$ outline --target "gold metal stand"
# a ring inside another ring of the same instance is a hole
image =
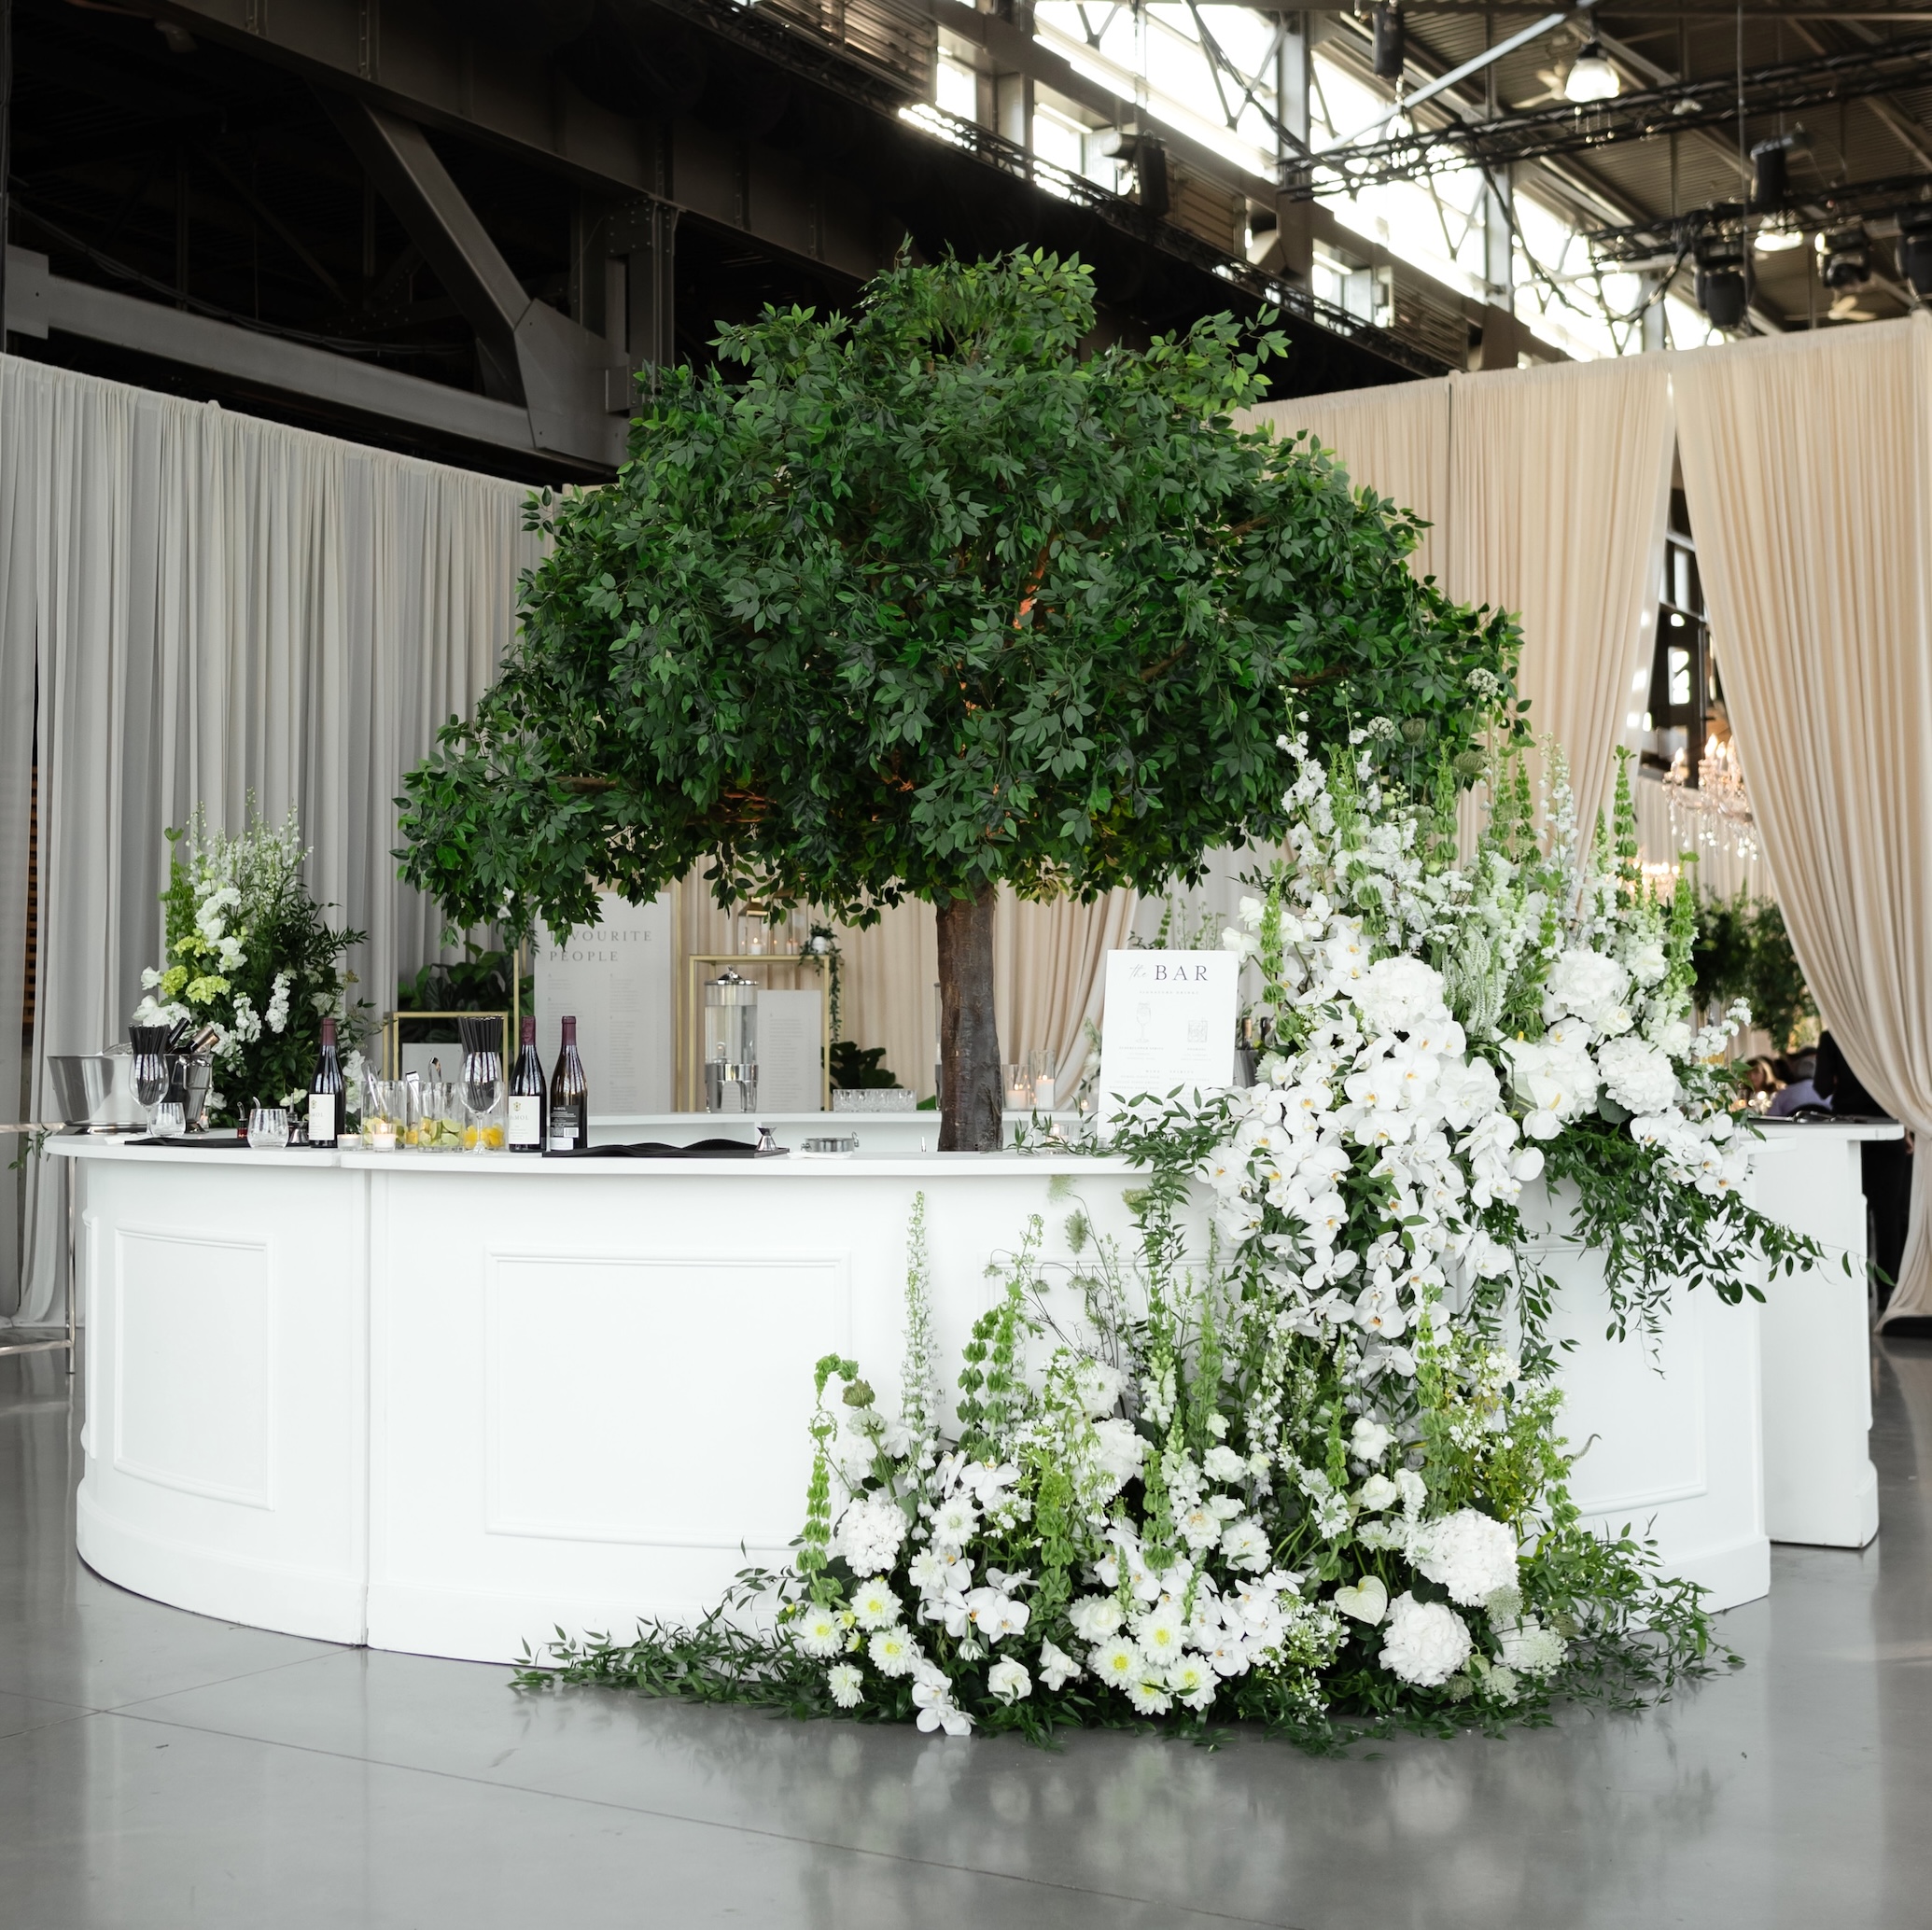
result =
[[[823,977],[825,967],[823,959],[803,954],[717,955],[693,953],[688,958],[689,972],[686,999],[678,1031],[680,1084],[685,1101],[679,1110],[686,1112],[703,1112],[701,1086],[702,1041],[699,1029],[703,1013],[700,967],[734,968],[745,975],[744,968],[786,967],[801,972],[809,970]],[[830,1000],[828,985],[821,1000],[821,1111],[831,1112],[830,1057]]]

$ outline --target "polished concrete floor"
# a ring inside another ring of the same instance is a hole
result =
[[[226,1625],[157,1605],[99,1580],[73,1556],[74,1422],[65,1377],[49,1358],[0,1360],[0,1925],[6,1930],[361,1930],[754,1924],[847,1930],[1263,1924],[1325,1930],[1468,1925],[1489,1930],[1678,1925],[1923,1930],[1932,1914],[1932,1342],[1893,1343],[1877,1363],[1883,1533],[1867,1551],[1777,1550],[1772,1596],[1723,1618],[1749,1666],[1642,1717],[1568,1713],[1553,1730],[1443,1743],[1406,1741],[1330,1762],[1247,1738],[1215,1751],[1122,1736],[1074,1737],[1063,1752],[648,1703],[619,1694],[519,1697],[499,1669],[343,1649]]]

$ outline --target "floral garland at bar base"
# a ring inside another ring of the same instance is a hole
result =
[[[727,1601],[693,1628],[645,1625],[632,1643],[558,1640],[519,1674],[525,1686],[576,1681],[968,1731],[1251,1721],[1318,1749],[1394,1725],[1435,1733],[1543,1719],[1560,1696],[1636,1707],[1727,1661],[1694,1585],[1662,1576],[1651,1545],[1587,1530],[1573,1501],[1546,1319],[1554,1284],[1529,1262],[1520,1193],[1546,1173],[1576,1185],[1576,1231],[1603,1251],[1612,1331],[1659,1331],[1675,1281],[1742,1299],[1760,1271],[1818,1263],[1821,1251],[1748,1208],[1737,1189],[1748,1168],[1718,1056],[1740,1014],[1694,1037],[1687,1022],[1693,904],[1652,896],[1638,869],[1629,788],[1619,773],[1615,829],[1580,850],[1559,760],[1548,847],[1534,838],[1528,781],[1519,762],[1493,773],[1491,824],[1472,864],[1457,863],[1451,774],[1422,802],[1379,790],[1371,750],[1333,775],[1295,743],[1291,862],[1259,884],[1230,943],[1260,962],[1267,1049],[1254,1088],[1141,1101],[1118,1141],[1149,1171],[1133,1196],[1140,1251],[1124,1255],[1070,1202],[1066,1277],[1049,1279],[1037,1219],[967,1348],[948,1431],[933,1357],[921,1206],[912,1224],[901,1404],[889,1418],[851,1360],[820,1361],[805,1529],[783,1575],[747,1572]]]

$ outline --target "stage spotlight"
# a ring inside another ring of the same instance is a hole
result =
[[[1821,276],[1827,286],[1836,290],[1844,290],[1860,287],[1870,279],[1872,271],[1869,241],[1862,223],[1855,223],[1819,236],[1818,247],[1823,258]]]
[[[1932,204],[1921,203],[1900,210],[1897,217],[1899,231],[1897,250],[1900,272],[1922,301],[1932,300]]]
[[[1616,97],[1620,91],[1620,79],[1604,54],[1599,40],[1592,36],[1584,43],[1564,81],[1564,96],[1573,103],[1587,104]]]
[[[1760,254],[1770,255],[1785,252],[1801,247],[1805,239],[1805,230],[1781,217],[1766,223],[1756,232],[1753,247]]]
[[[1698,249],[1695,290],[1698,306],[1714,327],[1726,330],[1737,329],[1744,320],[1749,300],[1743,245],[1729,239],[1717,239]]]

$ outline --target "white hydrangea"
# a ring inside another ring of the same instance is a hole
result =
[[[868,1498],[853,1502],[839,1519],[834,1539],[834,1551],[843,1557],[857,1575],[867,1576],[879,1574],[890,1569],[907,1532],[907,1518],[902,1507],[890,1499]]]
[[[1543,1000],[1544,1017],[1548,1020],[1571,1014],[1593,1026],[1609,1014],[1622,1009],[1631,976],[1617,960],[1585,946],[1572,946],[1561,951],[1552,967],[1545,986]]]
[[[1379,1658],[1382,1666],[1402,1680],[1420,1687],[1440,1686],[1465,1665],[1474,1647],[1466,1625],[1447,1604],[1419,1601],[1407,1591],[1391,1603]]]
[[[1406,1032],[1415,1024],[1445,1012],[1443,981],[1439,973],[1419,958],[1400,956],[1381,959],[1370,966],[1362,981],[1354,988],[1354,1000],[1373,1031],[1385,1033]]]
[[[1466,1606],[1479,1606],[1500,1589],[1514,1587],[1518,1580],[1518,1541],[1510,1529],[1477,1510],[1464,1508],[1428,1525],[1416,1565],[1426,1577],[1445,1587],[1455,1601]]]
[[[1661,1113],[1674,1102],[1677,1091],[1677,1077],[1666,1053],[1632,1035],[1607,1040],[1597,1051],[1597,1065],[1609,1098],[1634,1114]]]

